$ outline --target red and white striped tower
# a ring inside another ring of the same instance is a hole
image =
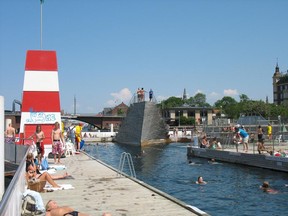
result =
[[[42,130],[44,131],[45,137],[44,144],[52,144],[51,138],[51,134],[55,121],[61,123],[60,97],[59,92],[58,72],[56,52],[57,51],[27,50],[26,60],[24,82],[22,100],[22,107],[20,129],[20,138],[26,138],[36,131],[36,125],[41,124]]]

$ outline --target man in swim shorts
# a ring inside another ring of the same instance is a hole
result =
[[[61,131],[59,122],[56,122],[52,131],[51,137],[52,141],[52,154],[54,154],[54,162],[56,165],[56,156],[58,153],[58,163],[60,163],[60,159],[63,153],[63,146],[61,145],[65,145],[65,141],[63,136],[62,131]]]

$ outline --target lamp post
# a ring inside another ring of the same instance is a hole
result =
[[[178,127],[180,127],[180,111],[178,111],[179,117],[179,122],[177,123],[179,123]]]

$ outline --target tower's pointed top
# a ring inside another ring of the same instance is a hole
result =
[[[278,64],[278,61],[277,61],[275,69],[275,74],[277,73],[281,73],[280,72]]]
[[[186,100],[187,98],[186,92],[186,88],[184,88],[183,96],[183,100]]]

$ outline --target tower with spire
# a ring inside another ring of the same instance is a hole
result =
[[[187,100],[186,88],[184,88],[183,97],[182,99],[185,100]]]
[[[272,78],[273,80],[273,103],[278,105],[283,104],[288,104],[288,74],[281,73],[278,64],[278,59],[277,61],[275,71]]]

